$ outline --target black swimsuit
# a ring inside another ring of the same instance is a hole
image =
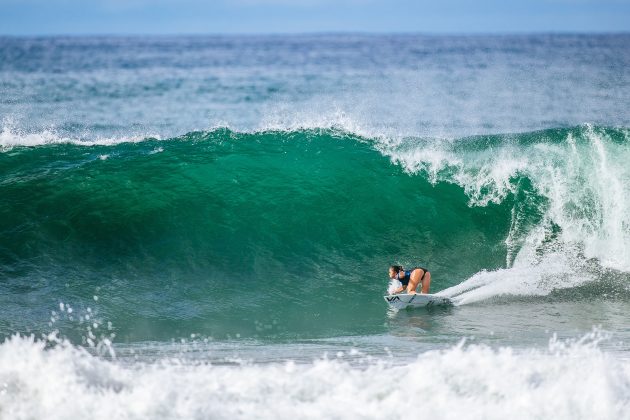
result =
[[[428,271],[426,268],[420,267],[416,267],[410,270],[404,270],[404,278],[400,279],[400,272],[399,272],[397,277],[400,282],[401,282],[403,286],[407,286],[410,280],[410,276],[413,271],[417,269],[421,269],[424,273],[420,280],[421,281],[423,280],[425,276]]]

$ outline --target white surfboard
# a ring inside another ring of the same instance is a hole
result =
[[[432,294],[396,294],[394,295],[386,295],[384,298],[390,306],[397,309],[401,309],[409,307],[427,307],[439,305],[452,305],[452,301],[448,298]]]

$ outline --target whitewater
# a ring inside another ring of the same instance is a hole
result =
[[[410,412],[441,418],[630,418],[630,138],[630,91],[628,35],[425,36],[415,35],[224,36],[206,37],[0,37],[0,418],[384,418],[408,418]],[[391,311],[383,301],[389,264],[428,266],[432,274],[432,292],[453,299],[453,307]]]

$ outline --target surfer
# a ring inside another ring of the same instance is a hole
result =
[[[415,294],[418,286],[420,283],[422,285],[421,294],[428,294],[430,289],[431,275],[427,268],[417,267],[410,270],[404,270],[403,266],[393,265],[389,269],[389,278],[393,280],[395,279],[400,281],[402,285],[391,294],[402,293],[406,288],[407,294]]]

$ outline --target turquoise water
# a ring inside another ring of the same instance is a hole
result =
[[[517,407],[522,418],[624,418],[630,406],[629,314],[630,306],[630,181],[628,35],[452,37],[333,35],[305,37],[75,38],[0,38],[0,336],[0,416],[8,418],[90,416],[100,418],[364,417],[405,416],[410,401],[398,388],[434,396],[429,413],[437,417],[503,418]],[[432,271],[432,292],[451,297],[454,307],[394,312],[383,302],[389,264],[424,265]],[[588,392],[578,385],[587,381],[598,385]]]

